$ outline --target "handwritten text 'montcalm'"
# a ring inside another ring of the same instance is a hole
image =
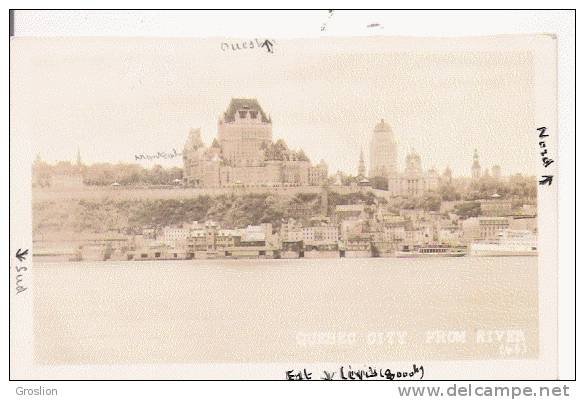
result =
[[[166,159],[170,159],[178,157],[182,155],[182,153],[177,152],[177,150],[173,148],[171,152],[158,152],[154,154],[145,154],[143,153],[134,155],[136,161],[141,160],[147,160]]]

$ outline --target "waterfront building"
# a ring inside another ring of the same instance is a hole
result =
[[[390,225],[384,227],[383,236],[384,241],[390,243],[403,242],[406,238],[406,229],[404,223],[399,225]]]
[[[129,260],[140,260],[144,261],[165,259],[166,252],[166,248],[163,244],[157,243],[159,244],[151,244],[145,247],[139,248],[134,251],[128,253],[127,258]]]
[[[510,222],[509,229],[514,230],[530,231],[531,232],[536,233],[537,229],[537,225],[538,219],[535,215],[531,216],[527,215],[520,216],[515,216],[511,218],[509,222]]]
[[[392,196],[415,197],[419,197],[430,191],[436,190],[439,182],[439,178],[435,170],[430,170],[427,172],[423,171],[420,157],[416,152],[412,151],[406,158],[406,166],[404,172],[389,177],[388,182],[388,191]]]
[[[409,245],[422,245],[430,243],[432,241],[432,237],[429,237],[429,233],[427,231],[420,229],[409,229],[404,231],[404,242]]]
[[[480,238],[479,219],[478,217],[472,217],[459,221],[459,228],[462,233],[462,239],[464,243],[470,243]]]
[[[479,225],[479,239],[483,240],[496,238],[499,233],[504,230],[509,228],[510,222],[508,218],[504,217],[478,217]]]
[[[342,246],[344,257],[350,258],[355,257],[369,257],[372,255],[371,238],[369,234],[362,234],[349,237],[343,242]]]
[[[281,224],[280,233],[280,238],[281,242],[299,242],[303,240],[303,229],[302,225],[293,218],[289,218],[289,219]]]
[[[410,222],[409,226],[413,228],[413,229],[417,229],[424,230],[432,235],[432,233],[438,228],[436,227],[440,224],[436,221],[428,218],[422,218],[420,219],[412,219]]]
[[[262,108],[256,99],[246,99],[238,98],[232,100],[218,122],[218,134],[209,147],[205,146],[199,129],[191,129],[183,150],[184,178],[186,186],[203,187],[236,187],[259,186],[267,187],[321,185],[326,183],[328,174],[327,165],[322,161],[316,165],[312,164],[302,150],[290,150],[282,139],[272,143],[272,121]]]
[[[396,159],[397,155],[396,146],[396,142],[390,125],[382,119],[375,127],[370,144],[370,165],[369,174],[370,178],[377,177],[388,177],[396,172]]]
[[[166,245],[171,247],[175,247],[176,245],[183,244],[187,241],[190,233],[190,229],[181,227],[163,227],[162,242]]]
[[[242,245],[251,245],[255,244],[264,243],[268,244],[273,242],[272,223],[262,223],[258,225],[249,225],[245,228],[241,230]]]
[[[460,229],[462,232],[462,240],[467,243],[480,240],[488,240],[496,238],[500,232],[510,227],[510,218],[504,217],[473,217],[460,221]]]
[[[215,248],[223,250],[228,249],[241,245],[244,240],[243,235],[241,231],[236,229],[219,229],[215,232],[214,245],[215,243]]]
[[[460,245],[462,242],[462,233],[457,226],[449,226],[447,227],[442,227],[438,230],[437,234],[437,238],[439,243],[454,246]]]
[[[202,230],[197,230],[191,231],[187,242],[187,250],[190,254],[194,255],[190,258],[193,258],[195,253],[198,252],[202,253],[207,252],[208,248],[208,238],[205,229],[200,229]],[[210,246],[209,250],[213,250],[213,241],[210,241],[209,246]]]
[[[187,258],[233,257],[253,257],[266,256],[276,248],[275,237],[272,232],[272,225],[268,223],[257,225],[250,225],[245,228],[237,229],[222,229],[219,224],[213,221],[207,221],[205,224],[193,223],[188,236],[186,248]]]
[[[321,225],[317,226],[303,227],[303,241],[305,246],[326,247],[333,247],[337,246],[339,238],[339,231],[337,225]]]
[[[346,219],[341,221],[339,225],[340,229],[340,236],[341,240],[347,240],[351,236],[357,235],[363,233],[364,229],[365,220],[361,219]]]

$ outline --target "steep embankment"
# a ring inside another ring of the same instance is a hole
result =
[[[268,221],[278,227],[282,218],[295,217],[292,205],[302,205],[310,209],[310,213],[318,214],[320,207],[319,195],[313,194],[298,194],[292,197],[267,194],[248,194],[241,196],[230,195],[210,196],[201,196],[192,199],[118,200],[113,199],[87,200],[76,199],[53,201],[38,201],[33,203],[33,220],[35,234],[66,232],[100,233],[110,231],[118,231],[124,233],[139,232],[143,227],[152,226],[159,227],[199,221],[212,220],[220,222],[224,226],[244,226]]]

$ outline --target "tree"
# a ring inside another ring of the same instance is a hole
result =
[[[441,198],[441,200],[446,201],[452,201],[459,200],[461,199],[461,195],[451,183],[446,183],[448,184],[444,184],[439,187],[438,192]]]
[[[428,211],[439,211],[441,204],[441,197],[437,194],[432,194],[432,193],[424,196],[422,200],[421,208]]]
[[[455,213],[462,218],[467,219],[465,218],[475,217],[479,216],[481,212],[480,203],[476,202],[468,202],[464,203],[456,204],[454,208]]]
[[[296,152],[295,156],[297,160],[302,161],[310,161],[308,157],[301,148],[300,150]]]
[[[371,178],[370,182],[371,182],[373,188],[376,189],[384,190],[388,190],[388,180],[386,177],[380,176],[376,176],[372,178]]]

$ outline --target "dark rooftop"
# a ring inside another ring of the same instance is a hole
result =
[[[260,114],[262,122],[267,123],[271,122],[271,118],[268,118],[266,114],[256,99],[238,98],[232,98],[228,107],[224,115],[224,122],[231,122],[235,121],[235,116],[237,111],[242,110],[247,110],[256,111]]]

